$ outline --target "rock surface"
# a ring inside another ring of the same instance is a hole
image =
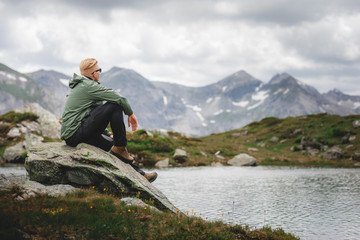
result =
[[[157,189],[138,173],[129,165],[122,162],[112,155],[98,148],[85,144],[80,144],[75,148],[67,146],[63,143],[43,143],[30,148],[28,152],[28,157],[25,163],[25,167],[29,174],[30,180],[36,181],[47,185],[62,184],[68,184],[77,187],[83,187],[88,188],[94,186],[94,188],[100,192],[105,192],[119,196],[128,195],[139,195],[141,199],[150,199],[154,200],[154,205],[159,209],[176,213],[176,207]]]
[[[35,128],[31,131],[37,131],[43,136],[55,139],[60,139],[60,131],[61,125],[59,121],[56,116],[43,108],[38,104],[37,103],[33,103],[24,106],[15,110],[17,112],[23,113],[26,112],[31,112],[35,114],[39,117],[37,121],[39,123],[37,127],[33,125],[25,126],[31,128],[31,127]]]
[[[156,168],[165,168],[169,167],[169,160],[167,157],[166,159],[158,161],[155,165]]]
[[[174,154],[173,156],[174,160],[178,162],[178,163],[182,163],[186,161],[187,159],[187,154],[185,150],[180,149],[176,149]]]
[[[335,146],[325,152],[323,155],[324,158],[330,160],[337,160],[342,158],[342,151],[339,146]]]
[[[257,160],[253,157],[247,154],[239,154],[227,162],[227,164],[234,166],[257,166]]]
[[[37,182],[29,180],[28,176],[14,177],[7,177],[0,175],[0,189],[5,190],[12,188],[10,187],[18,186],[22,188],[21,194],[20,194],[14,199],[19,200],[24,200],[32,196],[35,196],[39,194],[44,194],[49,195],[54,197],[63,196],[78,189],[70,185],[59,184],[47,186]]]

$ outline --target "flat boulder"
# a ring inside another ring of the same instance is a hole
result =
[[[339,146],[335,146],[325,152],[323,155],[324,158],[330,160],[338,160],[342,158],[342,151]]]
[[[187,159],[188,158],[187,155],[186,151],[181,149],[176,149],[174,154],[173,157],[174,160],[179,163],[184,163]]]
[[[91,145],[83,144],[79,144],[76,148],[70,147],[61,142],[54,142],[50,143],[41,143],[28,149],[28,157],[25,162],[25,167],[31,180],[47,185],[66,184],[76,187],[87,188],[93,188],[99,192],[113,194],[120,197],[131,196],[138,196],[143,200],[149,200],[150,198],[154,201],[154,205],[160,210],[169,211],[176,213],[176,208],[166,197],[163,193],[162,193],[137,172],[129,165],[121,161],[111,154]]]
[[[253,157],[247,154],[242,153],[237,155],[226,163],[229,165],[236,166],[257,166],[257,160]]]

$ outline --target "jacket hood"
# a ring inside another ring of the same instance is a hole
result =
[[[74,73],[73,77],[70,81],[69,83],[69,87],[72,89],[73,88],[79,83],[85,80],[88,80],[85,77],[78,75],[75,73]]]

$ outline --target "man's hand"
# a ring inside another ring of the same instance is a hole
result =
[[[133,114],[130,116],[128,116],[128,126],[129,128],[131,124],[132,130],[133,131],[135,131],[137,129],[138,123],[136,116]]]

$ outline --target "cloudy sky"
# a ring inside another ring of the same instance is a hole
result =
[[[118,0],[0,0],[0,62],[22,72],[29,72],[41,69],[54,70],[70,75],[74,72],[78,72],[78,64],[83,58],[94,57],[98,59],[101,67],[106,71],[115,66],[133,69],[150,80],[173,82],[189,86],[202,86],[213,83],[239,70],[244,70],[256,78],[264,82],[269,81],[275,74],[285,72],[323,92],[336,88],[348,94],[360,94],[360,4],[358,0],[199,0],[130,0],[126,1]]]

